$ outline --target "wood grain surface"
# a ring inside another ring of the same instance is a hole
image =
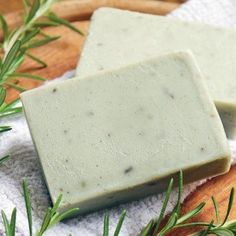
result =
[[[20,71],[38,74],[47,78],[52,79],[63,74],[65,72],[75,68],[78,59],[84,42],[85,38],[69,30],[62,26],[57,27],[51,27],[44,30],[52,35],[62,35],[59,40],[37,49],[33,49],[32,53],[43,59],[48,64],[48,68],[39,68],[37,64],[29,59],[27,59],[20,70]],[[218,201],[220,206],[221,219],[226,212],[228,201],[229,192],[232,187],[236,187],[236,166],[231,168],[229,173],[212,179],[200,186],[186,198],[182,206],[182,213],[188,212],[201,202],[206,202],[206,205],[203,211],[194,219],[200,221],[210,221],[215,218],[214,213],[213,205],[211,201],[211,196],[214,195]],[[20,7],[19,0],[12,1],[0,0],[0,12],[7,12],[21,8]],[[40,85],[36,81],[20,79],[19,84],[27,88],[32,88]],[[179,235],[183,236],[188,234],[194,232],[194,229],[190,228],[188,229],[180,230],[172,232],[168,235]],[[89,22],[87,21],[82,21],[80,22],[74,22],[73,24],[83,30],[86,35]],[[9,93],[7,99],[9,101],[19,95],[14,89],[9,89]],[[236,207],[234,203],[233,211],[231,217],[236,215]]]

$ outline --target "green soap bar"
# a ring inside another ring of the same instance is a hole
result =
[[[224,130],[218,114],[202,82],[201,76],[190,53],[176,53],[158,58],[145,61],[119,69],[79,79],[74,79],[45,86],[25,92],[21,96],[27,121],[38,153],[51,197],[54,203],[59,194],[63,193],[63,202],[59,210],[63,211],[71,207],[80,207],[80,213],[84,213],[108,206],[145,196],[162,190],[170,176],[175,175],[181,168],[184,172],[186,182],[224,173],[229,170],[231,156]]]
[[[89,32],[77,69],[77,75],[82,76],[90,75],[100,71],[114,69],[119,67],[155,56],[181,50],[191,50],[196,58],[208,87],[210,94],[216,102],[216,105],[221,117],[228,138],[236,138],[236,81],[235,77],[236,73],[236,30],[234,29],[216,27],[198,23],[180,21],[180,20],[172,18],[145,14],[109,8],[101,8],[94,13],[90,26]]]

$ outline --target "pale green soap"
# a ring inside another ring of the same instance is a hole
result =
[[[157,16],[109,8],[101,8],[94,13],[90,26],[89,32],[77,69],[77,75],[84,76],[93,74],[103,70],[112,69],[165,53],[176,51],[189,49],[194,53],[208,87],[210,94],[214,99],[225,129],[226,133],[229,138],[236,138],[236,38],[236,29],[216,27],[199,23],[187,22],[181,21],[175,18]]]
[[[51,197],[54,203],[60,193],[63,193],[63,201],[59,210],[63,211],[71,207],[80,207],[80,214],[104,207],[139,198],[163,190],[169,177],[175,175],[180,169],[184,170],[185,181],[188,182],[207,177],[222,174],[229,170],[231,156],[222,124],[214,105],[209,96],[202,82],[201,76],[190,54],[186,53],[178,53],[144,61],[119,69],[80,79],[72,79],[67,81],[55,83],[25,92],[21,96],[27,121],[38,153]]]

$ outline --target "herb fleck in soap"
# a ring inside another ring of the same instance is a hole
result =
[[[236,138],[236,81],[235,77],[236,73],[236,29],[229,29],[191,22],[185,22],[174,18],[158,16],[109,8],[101,8],[94,13],[91,23],[88,36],[77,68],[77,75],[82,76],[90,75],[105,70],[115,69],[119,67],[165,53],[182,50],[191,50],[195,55],[210,93],[215,102],[217,108],[222,120],[226,133],[229,138]]]
[[[80,214],[107,206],[148,195],[161,190],[166,180],[181,169],[184,171],[186,181],[192,181],[210,176],[221,174],[228,171],[230,163],[230,153],[225,134],[215,107],[202,84],[201,77],[191,55],[187,53],[177,53],[145,61],[116,70],[81,79],[76,79],[52,84],[26,92],[21,95],[27,120],[38,152],[53,203],[59,194],[63,193],[62,211],[76,205],[80,210]]]

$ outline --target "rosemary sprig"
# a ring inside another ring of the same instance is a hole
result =
[[[73,208],[63,213],[59,213],[58,210],[59,207],[62,199],[62,195],[60,195],[57,200],[53,207],[54,208],[49,208],[45,215],[44,219],[41,226],[39,230],[35,235],[37,236],[41,236],[50,228],[59,222],[68,217],[72,215],[77,213],[79,209],[77,208]],[[29,189],[26,180],[24,180],[22,185],[24,196],[26,210],[28,221],[29,231],[29,235],[31,236],[33,235],[32,220],[32,216],[31,203]],[[1,212],[6,236],[13,236],[15,235],[16,227],[16,216],[17,212],[16,208],[14,208],[11,215],[10,221],[8,220],[6,215],[4,211],[2,210]]]
[[[31,5],[30,1],[24,0],[25,14],[22,25],[18,28],[10,30],[6,21],[3,15],[0,15],[0,22],[2,27],[3,35],[3,39],[2,48],[4,52],[4,55],[1,60],[0,67],[0,86],[4,87],[6,85],[10,86],[19,91],[23,91],[25,89],[11,82],[12,77],[20,77],[29,79],[33,79],[44,80],[38,76],[34,75],[18,73],[15,72],[20,66],[24,60],[25,55],[26,56],[38,63],[41,66],[45,67],[46,63],[36,56],[31,54],[28,50],[34,48],[42,46],[58,39],[61,36],[51,36],[44,33],[42,29],[47,22],[47,25],[55,25],[53,26],[63,25],[83,36],[83,32],[75,27],[68,21],[60,18],[50,11],[51,5],[58,0],[34,0]],[[48,19],[46,22],[41,20],[42,16]]]
[[[78,213],[79,209],[77,208],[73,208],[68,210],[63,213],[59,213],[58,210],[59,207],[62,199],[62,195],[60,195],[54,205],[53,208],[48,208],[48,209],[43,220],[43,222],[40,229],[36,234],[36,236],[42,236],[45,232],[47,230],[55,225],[64,219],[72,216]]]
[[[115,230],[113,236],[118,236],[122,227],[126,214],[126,210],[123,210],[119,217],[119,219]],[[105,213],[104,218],[103,232],[103,236],[109,236],[109,214],[107,213]]]
[[[234,188],[232,188],[229,197],[228,207],[223,221],[220,223],[219,213],[219,209],[218,204],[214,197],[212,197],[212,201],[214,206],[216,218],[216,224],[214,224],[214,221],[208,222],[197,222],[193,221],[189,223],[187,222],[201,212],[205,205],[205,202],[200,203],[199,205],[189,212],[181,216],[180,213],[181,196],[183,191],[183,175],[180,171],[179,180],[179,190],[177,202],[176,206],[171,213],[167,222],[167,223],[160,228],[161,222],[163,221],[163,217],[166,207],[168,203],[172,188],[173,184],[173,179],[171,179],[168,187],[159,218],[155,220],[152,220],[145,226],[139,236],[148,236],[152,235],[159,236],[164,236],[169,233],[173,230],[178,228],[195,227],[202,227],[205,228],[188,236],[203,236],[205,235],[232,236],[236,235],[236,219],[229,221],[227,221],[233,206],[234,196]]]
[[[84,34],[67,21],[60,18],[54,14],[52,18],[52,14],[50,11],[51,6],[58,0],[34,0],[32,4],[25,3],[28,1],[24,1],[25,10],[25,14],[23,23],[17,30],[9,31],[9,28],[6,21],[2,15],[0,20],[1,20],[3,31],[4,37],[3,48],[6,54],[8,53],[8,52],[17,40],[21,40],[25,43],[26,43],[37,35],[41,30],[42,25],[39,19],[43,16],[48,18],[47,24],[48,22],[49,26],[50,24],[57,25],[62,25],[62,24],[79,33],[82,35]]]

